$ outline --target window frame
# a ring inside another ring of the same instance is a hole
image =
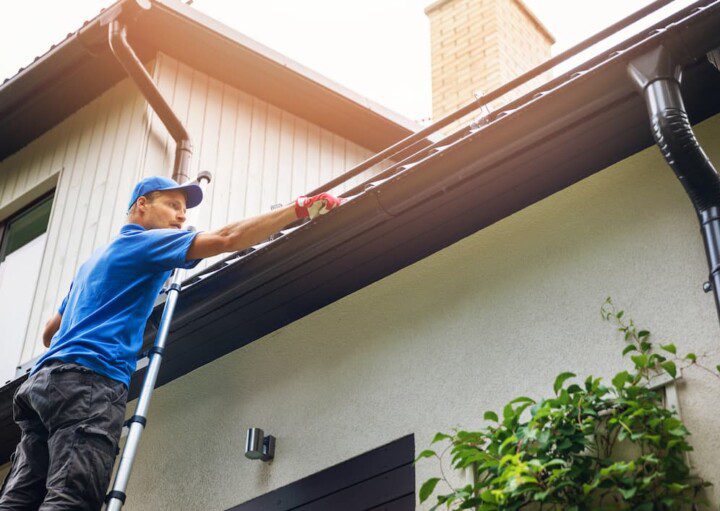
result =
[[[8,239],[7,232],[7,226],[19,217],[46,200],[51,199],[54,203],[54,198],[56,189],[55,187],[32,201],[7,217],[0,222],[0,265],[4,262],[7,256],[6,252]],[[45,230],[46,233],[51,222],[48,218],[48,224]],[[51,211],[50,218],[52,217],[52,206],[55,204],[51,204]]]

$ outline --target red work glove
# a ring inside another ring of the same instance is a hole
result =
[[[295,204],[295,210],[297,218],[308,218],[313,219],[319,215],[324,214],[343,203],[343,199],[338,198],[326,193],[322,193],[311,197],[301,196],[296,199]]]

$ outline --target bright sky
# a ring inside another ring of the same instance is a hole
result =
[[[423,10],[432,0],[365,0],[358,2],[331,0],[195,0],[192,6],[260,42],[368,98],[415,120],[429,118],[431,109],[429,38],[429,23]],[[69,33],[78,29],[84,21],[94,17],[101,8],[112,4],[111,0],[25,0],[4,5],[0,25],[0,79],[11,76]],[[557,54],[647,4],[652,0],[524,0],[557,39],[552,54]],[[655,17],[631,28],[619,36],[635,32],[668,14],[691,3],[690,0],[676,0]],[[555,74],[569,68],[559,67]],[[573,66],[582,60],[574,59]]]

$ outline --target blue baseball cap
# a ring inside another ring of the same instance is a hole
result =
[[[196,182],[192,182],[181,185],[171,178],[160,176],[153,176],[143,179],[134,187],[130,201],[128,205],[128,212],[132,207],[140,196],[146,195],[151,192],[155,191],[178,190],[183,190],[186,195],[186,208],[190,209],[200,204],[203,198],[203,193],[201,188]]]

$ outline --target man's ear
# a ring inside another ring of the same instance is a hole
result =
[[[143,213],[147,205],[147,199],[145,196],[141,196],[137,199],[136,204],[136,209],[138,212],[143,211]]]

